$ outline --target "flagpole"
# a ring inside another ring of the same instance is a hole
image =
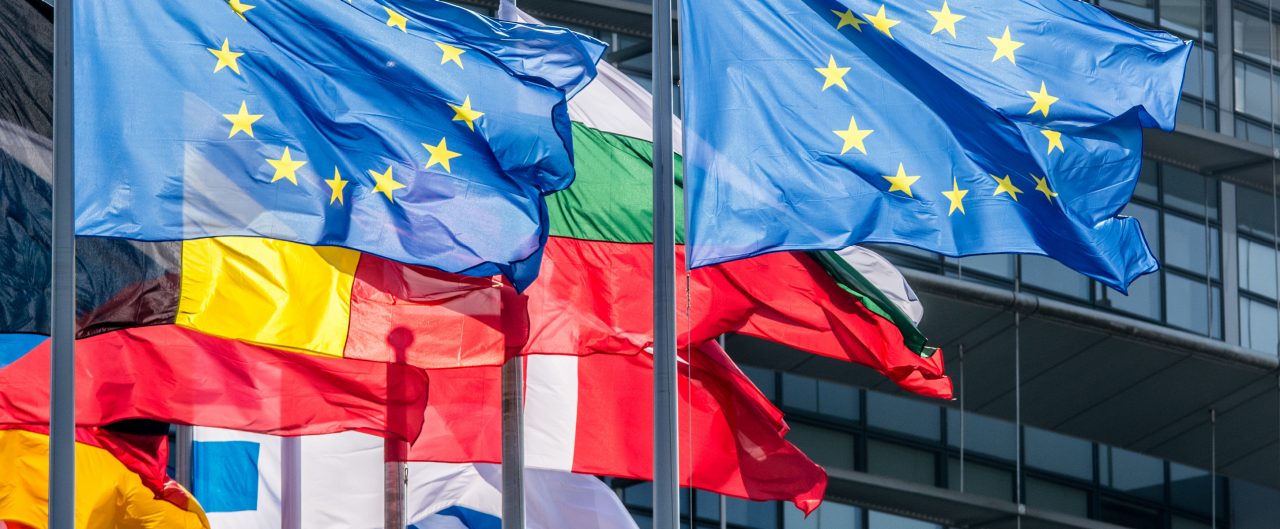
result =
[[[399,439],[385,438],[384,446],[384,528],[402,529],[408,526],[407,504],[406,500],[408,475],[406,463],[410,442]],[[413,334],[408,328],[396,327],[388,334],[387,343],[395,352],[395,364],[404,364],[408,362],[408,350],[413,341]],[[405,410],[391,405],[388,410],[388,426],[395,431],[405,431]],[[391,397],[392,389],[403,387],[405,382],[401,378],[400,371],[394,371],[395,375],[391,376],[393,365],[388,365],[388,397]]]
[[[510,358],[504,362],[501,372],[502,410],[502,528],[507,529],[522,529],[526,526],[525,485],[524,474],[525,468],[523,430],[524,361],[521,356],[506,355]],[[497,18],[507,21],[518,21],[517,0],[501,0],[498,7]],[[502,311],[514,310],[504,302]],[[504,316],[503,321],[510,319]]]
[[[55,158],[52,215],[51,337],[52,341],[49,464],[49,510],[48,521],[50,529],[73,529],[75,517],[75,290],[74,206],[73,125],[73,0],[59,0],[55,6],[54,119],[54,152]]]
[[[674,209],[674,194],[672,114],[673,109],[672,22],[671,0],[653,0],[653,170],[654,286],[654,458],[653,529],[679,529],[679,476],[676,337]]]
[[[280,464],[281,478],[281,529],[302,529],[302,469],[301,438],[294,436],[281,438],[281,459]]]

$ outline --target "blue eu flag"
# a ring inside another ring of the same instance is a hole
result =
[[[134,0],[85,2],[75,13],[75,149],[77,234],[145,240],[175,240],[219,236],[254,236],[352,248],[398,261],[472,275],[506,274],[521,288],[536,277],[548,223],[543,196],[568,186],[573,178],[570,124],[564,102],[593,78],[604,44],[566,30],[501,22],[434,0],[269,1],[263,0]]]
[[[1130,198],[1139,175],[1143,126],[1172,130],[1189,44],[1167,34],[1137,29],[1077,0],[907,0],[890,3],[864,0],[684,0],[682,27],[685,109],[685,159],[691,266],[696,267],[773,251],[835,249],[862,242],[905,244],[953,256],[995,253],[1044,254],[1123,292],[1134,278],[1159,268],[1135,219],[1118,216]]]

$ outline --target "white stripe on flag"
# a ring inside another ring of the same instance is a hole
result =
[[[526,467],[572,471],[575,449],[578,401],[578,358],[571,355],[529,355],[526,362],[525,413],[524,420]]]

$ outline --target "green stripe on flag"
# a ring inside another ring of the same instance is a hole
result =
[[[927,346],[927,339],[913,322],[909,315],[904,312],[878,288],[835,252],[827,251],[809,252],[842,288],[859,299],[866,308],[892,322],[900,330],[906,347],[926,358],[932,356],[937,349]]]
[[[570,188],[548,196],[551,235],[582,240],[642,244],[652,244],[652,142],[645,140],[602,131],[574,122],[573,133],[576,178]],[[906,314],[872,283],[834,252],[810,252],[832,278],[873,313],[893,323],[902,333],[905,347],[927,358],[937,349],[928,346],[927,340]],[[684,212],[683,195],[678,191],[682,184],[682,165],[677,155],[675,175],[678,190],[675,199],[675,211]],[[676,217],[676,242],[683,245],[685,236],[683,214]]]
[[[586,240],[628,243],[652,243],[652,142],[600,131],[575,122],[573,128],[575,180],[571,186],[547,197],[551,235]],[[676,243],[684,244],[684,223],[682,214],[676,217]],[[677,155],[675,174],[677,186],[682,186],[682,166]],[[675,197],[675,211],[684,212],[683,196],[678,190]]]

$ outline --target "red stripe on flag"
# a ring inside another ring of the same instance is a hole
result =
[[[278,350],[209,336],[176,326],[168,325],[116,331],[77,341],[77,421],[79,426],[101,426],[126,419],[141,418],[278,435],[309,435],[353,430],[411,440],[419,434],[427,380],[421,369],[400,365],[316,356]],[[48,424],[50,350],[48,341],[0,371],[0,424]],[[412,419],[394,426],[387,424],[392,411],[401,411]]]

